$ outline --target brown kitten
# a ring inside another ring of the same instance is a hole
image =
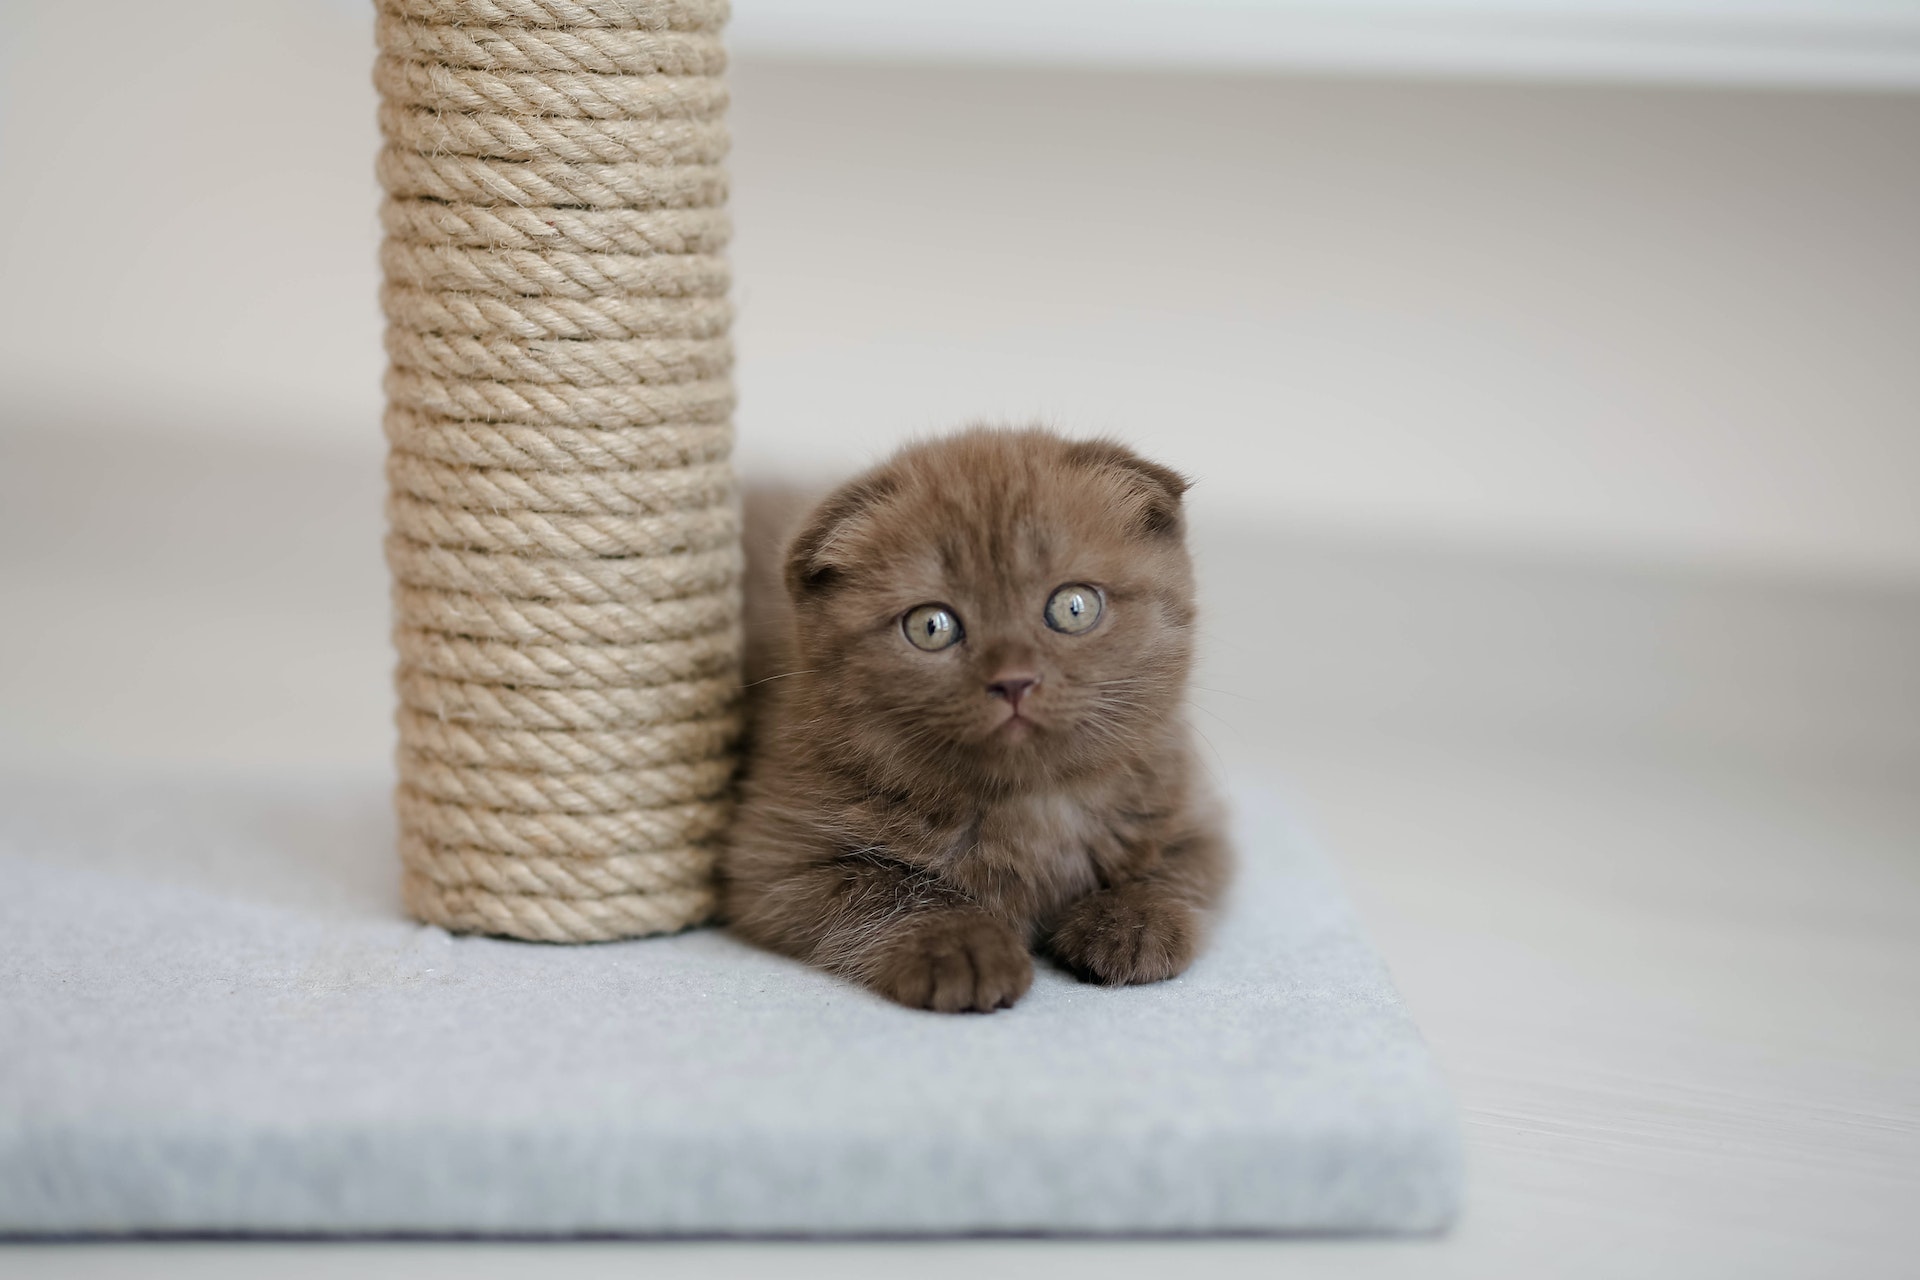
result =
[[[1029,988],[1036,945],[1081,978],[1115,985],[1174,977],[1190,963],[1227,874],[1227,855],[1180,716],[1192,657],[1193,577],[1184,539],[1183,478],[1111,442],[1072,442],[1039,430],[976,429],[909,448],[833,492],[805,521],[784,555],[786,670],[761,683],[740,813],[723,860],[726,914],[748,939],[848,976],[905,1005],[952,1011],[1005,1008]]]

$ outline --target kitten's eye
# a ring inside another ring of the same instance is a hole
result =
[[[1086,584],[1071,584],[1058,588],[1049,599],[1045,608],[1045,619],[1053,630],[1069,634],[1079,634],[1087,632],[1099,621],[1104,609],[1103,597],[1097,588]]]
[[[906,613],[902,620],[903,629],[909,641],[922,650],[935,651],[947,648],[962,638],[963,632],[959,621],[955,614],[943,605],[927,604],[915,608]]]

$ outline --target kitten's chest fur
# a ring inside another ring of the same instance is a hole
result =
[[[1040,929],[1070,903],[1103,885],[1126,856],[1128,823],[1106,796],[1045,791],[981,804],[971,815],[940,834],[931,851],[942,875],[996,914],[1019,926]]]

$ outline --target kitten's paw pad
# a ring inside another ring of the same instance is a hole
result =
[[[906,1006],[946,1012],[988,1012],[1013,1005],[1029,988],[1033,974],[1032,958],[1022,940],[1006,925],[978,910],[933,912],[916,921],[883,951],[868,982],[877,992]]]
[[[1177,975],[1189,965],[1199,947],[1200,923],[1194,908],[1155,886],[1135,884],[1092,893],[1072,906],[1050,940],[1050,952],[1064,966],[1083,979],[1115,986],[1160,981]]]

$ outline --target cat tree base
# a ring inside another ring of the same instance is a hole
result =
[[[1235,796],[1244,871],[1215,946],[1179,981],[1119,991],[1084,986],[1045,968],[1018,1008],[986,1017],[910,1012],[714,931],[592,948],[531,947],[402,922],[388,873],[391,826],[381,779],[362,784],[194,791],[177,786],[64,788],[0,782],[0,971],[25,977],[0,1015],[0,1234],[541,1235],[1316,1232],[1432,1232],[1452,1220],[1462,1194],[1455,1116],[1426,1049],[1322,860],[1268,795],[1243,786]]]

